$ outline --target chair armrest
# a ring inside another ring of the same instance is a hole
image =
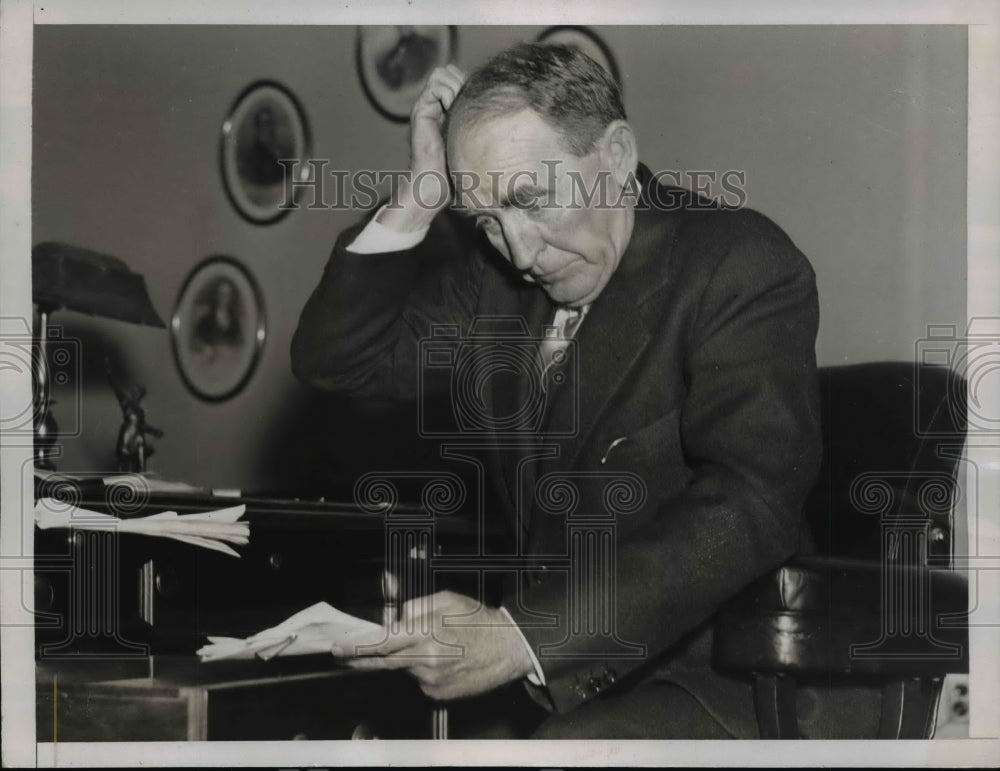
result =
[[[881,563],[832,557],[804,557],[795,559],[750,586],[720,610],[716,622],[713,655],[718,668],[745,673],[896,675],[923,677],[968,671],[967,617],[968,591],[967,578],[954,572],[918,566],[885,566]]]

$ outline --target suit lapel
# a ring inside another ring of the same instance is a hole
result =
[[[575,347],[571,354],[577,360],[568,369],[568,377],[551,395],[552,401],[545,427],[541,433],[536,459],[523,464],[521,471],[521,524],[526,535],[534,518],[547,518],[535,511],[537,504],[535,493],[536,484],[547,472],[571,469],[611,397],[619,390],[650,340],[650,334],[638,313],[633,299],[603,297],[594,304],[577,333]],[[528,552],[549,548],[541,534],[548,528],[533,528],[528,545]]]
[[[553,396],[552,410],[548,424],[549,437],[566,436],[560,442],[562,450],[558,458],[541,460],[532,481],[553,470],[572,468],[611,399],[620,391],[651,340],[650,328],[643,315],[644,304],[668,279],[667,266],[672,239],[672,219],[647,207],[636,208],[632,236],[618,268],[599,298],[593,303],[575,338],[576,366],[569,369],[570,377]],[[655,183],[645,167],[640,166],[638,176],[643,189]]]
[[[572,466],[610,399],[620,388],[650,340],[650,333],[638,311],[634,298],[619,292],[609,292],[593,305],[577,334],[572,355],[576,357],[576,366],[570,366],[569,376],[553,395],[552,409],[547,434],[554,437],[565,436],[561,457],[553,467],[568,468]]]

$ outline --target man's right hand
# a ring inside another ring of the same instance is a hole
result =
[[[453,63],[432,72],[423,90],[413,106],[410,121],[410,178],[394,191],[392,205],[382,210],[377,219],[380,224],[400,232],[413,232],[429,226],[435,215],[450,204],[450,190],[448,185],[444,138],[442,132],[445,114],[451,107],[465,80],[465,74]]]

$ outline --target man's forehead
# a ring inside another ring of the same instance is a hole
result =
[[[459,205],[469,207],[471,198],[474,206],[503,206],[514,193],[540,193],[552,189],[567,166],[572,164],[572,155],[565,147],[561,136],[529,108],[517,112],[488,117],[466,126],[460,126],[450,133],[447,151],[447,159]]]
[[[568,153],[562,135],[530,108],[525,107],[511,112],[488,113],[471,121],[462,121],[449,132],[447,154],[450,168],[465,171],[482,171],[481,166],[490,164],[499,170],[513,170],[525,164],[538,165],[548,157],[565,157]]]
[[[561,163],[557,160],[552,162],[518,164],[509,168],[491,168],[482,170],[470,169],[454,169],[450,171],[455,193],[460,204],[469,205],[465,198],[475,198],[479,205],[494,206],[504,206],[509,204],[511,198],[521,198],[553,191],[559,182]]]

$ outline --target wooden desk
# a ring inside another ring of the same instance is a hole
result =
[[[237,662],[202,665],[190,657],[153,657],[148,661],[149,675],[139,676],[119,662],[91,662],[91,667],[39,664],[36,671],[38,741],[136,741],[433,738],[433,707],[409,676],[398,672],[362,673],[335,668],[331,657],[297,657],[303,661]],[[94,680],[84,676],[88,668]]]
[[[245,502],[251,529],[250,544],[240,548],[241,559],[165,539],[114,533],[36,531],[37,724],[39,741],[125,741],[231,739],[255,740],[443,737],[446,715],[422,695],[414,680],[402,672],[364,673],[338,669],[330,656],[199,664],[193,654],[209,634],[243,636],[275,624],[320,599],[352,614],[380,622],[384,611],[381,578],[390,554],[403,580],[398,601],[434,590],[428,561],[435,555],[478,554],[484,536],[472,521],[456,515],[435,519],[417,507],[400,506],[383,517],[348,504],[153,494],[133,517],[170,509],[185,513]],[[81,505],[116,513],[107,501],[84,494]]]

